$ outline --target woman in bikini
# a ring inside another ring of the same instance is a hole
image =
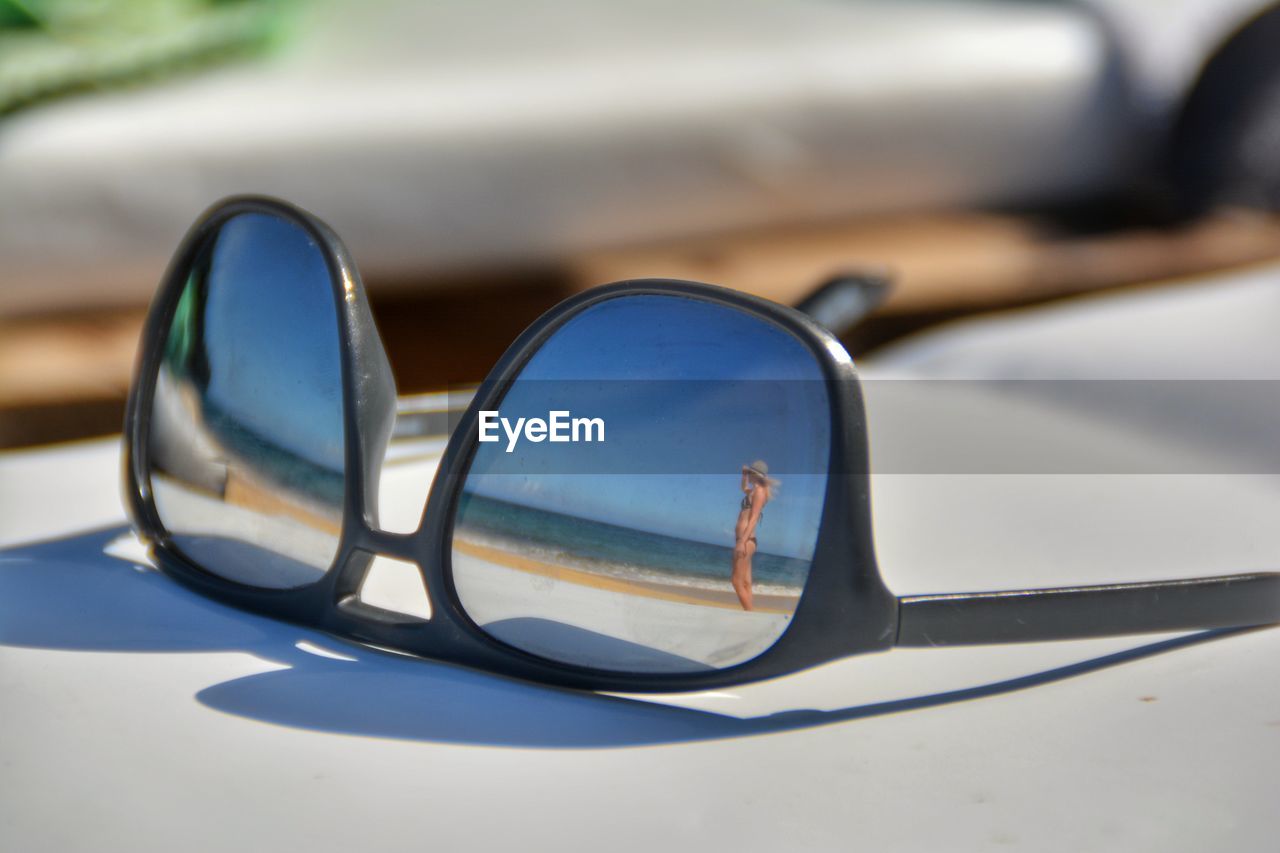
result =
[[[752,590],[752,558],[758,547],[756,531],[761,520],[764,507],[773,496],[778,481],[768,478],[768,467],[765,462],[758,460],[742,469],[741,489],[744,493],[736,525],[731,582],[743,609],[749,611],[753,609]]]

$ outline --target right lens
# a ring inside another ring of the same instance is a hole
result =
[[[610,298],[569,319],[532,355],[482,428],[454,517],[451,558],[453,584],[468,615],[488,633],[507,644],[555,661],[626,673],[686,673],[724,668],[756,658],[774,644],[788,626],[808,579],[825,501],[830,450],[830,404],[821,366],[806,345],[784,328],[743,310],[692,298],[649,294]]]
[[[338,313],[329,266],[317,241],[299,225],[280,216],[254,212],[230,216],[196,253],[165,338],[149,416],[150,484],[157,512],[173,546],[203,569],[238,582],[266,588],[298,587],[319,579],[335,559],[342,521],[345,486],[345,440]]]

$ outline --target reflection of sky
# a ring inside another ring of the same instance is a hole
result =
[[[513,453],[505,453],[505,442],[479,445],[467,487],[487,496],[674,536],[730,546],[741,499],[740,467],[761,458],[781,484],[757,532],[762,550],[788,556],[811,557],[825,491],[829,441],[829,416],[820,368],[806,347],[783,330],[743,312],[695,300],[668,296],[638,296],[611,300],[589,309],[565,325],[534,355],[499,408],[504,417],[545,416],[550,409],[568,409],[576,416],[604,417],[607,440],[602,444],[520,442]],[[625,380],[598,382],[553,380]]]
[[[220,231],[213,250],[203,331],[211,377],[206,396],[218,407],[267,440],[325,467],[340,471],[344,465],[339,333],[335,301],[326,262],[320,249],[298,226],[265,214],[243,214],[230,219]]]

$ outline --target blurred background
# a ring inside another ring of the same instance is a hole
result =
[[[1214,272],[1274,262],[1280,247],[1280,10],[1258,0],[1027,0],[560,0],[535,4],[510,0],[119,0],[0,0],[0,447],[19,447],[118,432],[145,308],[181,235],[204,208],[229,193],[266,193],[298,203],[328,221],[348,244],[362,272],[403,394],[479,380],[518,333],[541,312],[575,291],[619,279],[656,276],[702,279],[794,304],[834,277],[867,271],[891,275],[894,287],[869,320],[844,336],[855,357],[954,318],[1124,288],[1178,287]]]

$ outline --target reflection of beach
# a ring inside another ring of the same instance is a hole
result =
[[[213,549],[223,563],[232,561],[231,542],[247,543],[282,559],[271,564],[295,583],[307,582],[332,562],[342,522],[341,474],[301,459],[255,435],[225,416],[219,431],[207,420],[208,402],[194,383],[163,369],[158,373],[151,428],[152,485],[160,518],[174,539],[185,538],[184,550]],[[240,549],[233,561],[242,562],[250,552]],[[266,579],[253,574],[237,580],[260,582]],[[239,570],[219,565],[220,575]],[[332,500],[332,492],[339,492],[339,501]],[[258,572],[273,570],[265,564]],[[203,557],[214,559],[211,551]]]
[[[552,579],[630,595],[683,603],[723,608],[741,612],[742,607],[727,580],[722,589],[704,585],[667,583],[654,579],[619,576],[621,572],[589,571],[555,562],[514,553],[497,545],[494,541],[480,541],[455,531],[453,549],[491,563]],[[798,602],[798,595],[757,593],[754,600],[756,612],[792,615]]]
[[[319,516],[241,478],[229,477],[226,499],[153,470],[151,484],[162,519],[178,540],[184,534],[204,540],[224,540],[250,543],[308,567],[300,571],[293,566],[287,566],[289,586],[317,579],[332,562],[336,548],[339,520]],[[270,565],[260,562],[242,565],[220,564],[217,573],[242,582],[262,584],[270,581],[263,574],[270,571]],[[242,568],[244,577],[235,576]],[[174,519],[186,522],[174,525]]]
[[[337,536],[340,532],[342,520],[340,510],[334,507],[325,512],[316,501],[307,502],[277,486],[258,484],[250,477],[228,468],[224,499],[226,503],[258,511],[264,514],[285,517],[301,523],[305,526]]]
[[[580,665],[648,672],[685,672],[707,667],[723,668],[752,659],[770,647],[791,622],[789,612],[745,612],[734,602],[732,607],[701,600],[701,591],[673,585],[664,588],[592,574],[525,558],[454,537],[452,555],[453,581],[470,617],[497,638],[534,653]],[[568,630],[549,630],[549,626],[566,626]]]

